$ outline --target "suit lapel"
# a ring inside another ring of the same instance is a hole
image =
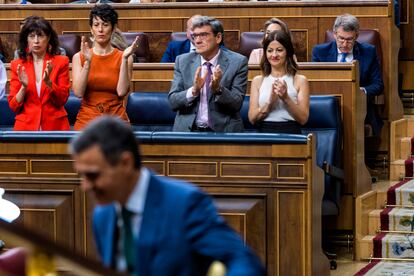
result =
[[[335,41],[333,41],[331,47],[329,51],[328,59],[327,62],[337,62],[338,60],[338,52],[337,45]]]
[[[33,59],[30,57],[28,57],[26,62],[23,65],[27,74],[29,80],[33,80],[34,81],[29,81],[29,85],[28,83],[29,88],[26,90],[31,91],[33,91],[34,95],[35,96],[31,98],[35,101],[38,101],[40,104],[40,100],[37,93],[36,82],[36,78],[34,64]]]
[[[221,65],[220,66],[222,73],[222,80],[224,76],[229,65],[229,60],[224,50],[221,47],[219,56],[218,58],[217,65]],[[209,98],[209,102],[212,98],[213,93],[210,93]]]
[[[40,99],[43,104],[47,99],[48,97],[45,95],[46,91],[46,86],[43,80],[43,75],[42,76],[42,82],[41,86]],[[51,56],[48,54],[46,54],[44,60],[42,70],[43,74],[44,72],[46,68],[46,62],[49,60],[51,60]],[[52,77],[53,76],[49,75],[49,78],[52,79]],[[52,70],[51,75],[53,72],[53,67]],[[52,66],[54,65],[52,61]],[[56,69],[55,67],[54,69]]]
[[[359,61],[361,60],[360,55],[360,47],[358,42],[355,42],[355,44],[353,50],[353,60],[357,60]],[[361,64],[360,65],[361,67]]]
[[[101,241],[102,251],[102,259],[103,263],[111,267],[115,265],[114,261],[114,253],[116,252],[116,248],[114,248],[115,243],[117,242],[117,238],[115,234],[117,227],[117,216],[114,204],[104,208],[108,208],[108,211],[106,212],[106,216],[97,227],[101,228],[98,230],[104,233]]]
[[[150,275],[151,271],[147,270],[152,267],[151,261],[155,260],[153,257],[158,243],[157,239],[160,238],[159,232],[165,227],[161,224],[166,221],[161,217],[162,215],[161,209],[162,207],[163,190],[159,182],[150,171],[150,177],[146,200],[138,239],[137,266],[138,275]]]
[[[195,73],[198,67],[201,66],[201,59],[200,55],[195,53],[190,53],[195,56],[191,61],[190,70],[191,70],[190,74],[191,78],[186,81],[189,83],[188,87],[191,87],[193,84],[194,79],[195,75]]]

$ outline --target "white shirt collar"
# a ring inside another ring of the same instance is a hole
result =
[[[348,53],[346,54],[348,55],[353,54],[353,49],[350,49],[352,50]],[[341,53],[342,53],[338,47],[337,50],[339,56]]]
[[[148,170],[144,167],[142,167],[140,171],[140,176],[134,188],[125,205],[126,209],[134,213],[135,214],[143,214],[145,205],[149,182],[150,175]]]

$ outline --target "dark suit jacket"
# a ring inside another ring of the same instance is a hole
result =
[[[176,57],[182,54],[187,53],[190,51],[190,43],[191,43],[189,39],[187,39],[183,41],[170,41],[168,44],[167,48],[162,57],[161,62],[175,62]]]
[[[237,53],[222,48],[218,58],[218,62],[223,73],[220,84],[222,91],[221,95],[211,93],[208,99],[209,117],[212,124],[212,129],[217,132],[243,132],[244,129],[242,120],[240,116],[240,111],[246,91],[247,85],[247,58]],[[199,54],[195,53],[189,53],[178,56],[175,63],[174,72],[174,77],[168,97],[172,110],[177,111],[173,131],[190,131],[195,121],[199,106],[199,97],[188,103],[186,98],[187,90],[193,86],[194,76],[197,68],[201,63],[201,58]]]
[[[264,270],[256,256],[244,245],[242,241],[224,222],[222,218],[218,216],[215,208],[210,198],[196,187],[190,184],[167,178],[155,176],[151,172],[139,237],[136,242],[138,275],[144,276],[152,275],[156,276],[161,275],[170,276],[205,275],[206,271],[212,260],[220,260],[227,266],[227,275],[265,275]],[[114,266],[115,258],[114,253],[116,225],[117,216],[115,206],[113,204],[95,207],[93,217],[93,229],[98,251],[104,264],[109,267]]]
[[[43,66],[45,69],[46,61],[51,60],[53,68],[50,75],[52,83],[52,90],[42,81],[40,94],[39,98],[36,87],[36,79],[33,61],[30,56],[27,60],[17,59],[13,60],[10,66],[11,70],[10,91],[8,98],[10,108],[16,113],[14,130],[29,130],[38,131],[40,126],[42,130],[69,130],[70,126],[64,106],[69,96],[69,90],[70,86],[69,77],[69,62],[68,57],[59,55],[51,56],[46,53]],[[28,84],[24,100],[20,104],[16,100],[16,95],[21,88],[21,84],[18,78],[17,72],[17,68],[19,64],[25,67],[28,78]]]
[[[379,135],[383,122],[376,114],[373,103],[375,95],[379,95],[383,93],[384,86],[381,74],[380,66],[375,46],[367,43],[362,43],[356,42],[353,51],[354,59],[359,61],[360,83],[361,87],[365,88],[367,95],[367,112],[366,121],[372,125],[375,134]],[[312,55],[312,61],[317,62],[337,62],[337,58],[338,52],[336,42],[334,41],[329,43],[317,45],[313,48]]]

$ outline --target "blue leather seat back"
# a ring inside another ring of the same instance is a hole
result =
[[[245,130],[247,132],[257,132],[257,130],[255,126],[251,124],[248,118],[248,114],[249,106],[250,96],[245,96],[240,112],[241,117],[243,121]]]
[[[0,128],[3,130],[12,130],[15,122],[15,114],[10,108],[6,96],[4,96],[4,97],[0,99]]]
[[[302,134],[314,133],[316,135],[317,151],[317,165],[321,167],[325,161],[329,164],[337,167],[342,168],[341,160],[342,144],[342,125],[339,100],[333,96],[310,96],[310,110],[308,122],[302,127]],[[339,212],[340,190],[340,182],[332,176],[325,174],[325,189],[323,206],[328,206],[322,211],[325,216],[327,214],[334,215]]]
[[[80,108],[81,102],[81,98],[76,97],[73,93],[72,90],[66,104],[65,105],[66,113],[67,111],[68,115],[69,124],[72,126],[75,124],[76,118]]]
[[[139,131],[172,131],[176,113],[172,110],[168,100],[168,93],[152,92],[133,92],[129,94],[127,106],[126,110],[134,130]]]

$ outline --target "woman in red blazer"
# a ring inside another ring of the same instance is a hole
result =
[[[52,28],[49,22],[42,17],[32,16],[27,18],[23,26],[19,35],[19,58],[11,62],[11,70],[10,93],[8,97],[9,106],[16,113],[14,130],[69,130],[70,128],[66,111],[64,106],[69,96],[69,61],[67,57],[59,55],[58,40],[57,34]]]

